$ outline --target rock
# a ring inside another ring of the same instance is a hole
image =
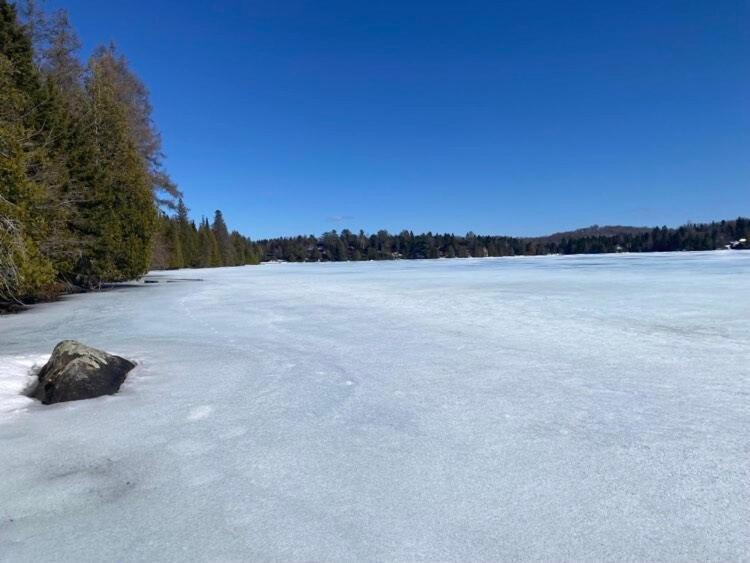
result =
[[[128,360],[85,345],[73,340],[66,340],[57,344],[49,360],[39,372],[39,381],[33,396],[45,404],[50,404],[67,401],[86,399],[116,393],[125,379],[128,372],[134,368],[135,364]]]

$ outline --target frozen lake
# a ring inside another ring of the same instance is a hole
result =
[[[0,319],[0,561],[247,559],[318,560],[387,559],[747,559],[750,555],[750,252],[697,253],[283,265],[160,273],[161,280],[202,277],[202,282],[167,283],[73,297]],[[117,396],[44,407],[16,393],[27,383],[29,365],[42,361],[59,340],[73,338],[141,362]]]

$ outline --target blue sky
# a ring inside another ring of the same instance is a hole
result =
[[[106,2],[90,0],[50,0],[46,6],[67,8],[88,52],[97,44],[114,40],[150,89],[170,171],[196,218],[222,208],[229,225],[252,237],[318,233],[335,228],[467,232],[522,235],[539,234],[594,224],[673,224],[750,215],[750,3],[742,0],[582,2],[576,1],[296,1],[189,0]]]

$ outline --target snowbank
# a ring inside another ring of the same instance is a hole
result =
[[[33,399],[25,395],[29,391],[36,385],[37,379],[35,373],[49,360],[49,355],[28,355],[26,356],[0,356],[0,424],[11,419],[28,408],[28,406],[34,403]]]

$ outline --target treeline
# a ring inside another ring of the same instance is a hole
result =
[[[162,167],[161,137],[154,124],[147,89],[113,45],[98,47],[84,64],[76,55],[81,45],[64,10],[47,15],[30,0],[21,6],[0,0],[0,304],[48,298],[73,287],[88,288],[138,277],[154,265],[161,266],[167,252],[171,255],[169,266],[233,264],[256,260],[248,250],[248,241],[235,233],[227,234],[223,220],[209,228],[204,220],[197,228],[187,218],[180,191]],[[176,218],[165,216],[177,210]]]
[[[209,267],[235,266],[259,263],[261,258],[259,248],[248,239],[236,231],[229,232],[220,210],[216,210],[213,222],[209,224],[207,219],[202,219],[198,226],[188,218],[188,210],[179,199],[175,216],[161,215],[151,265],[152,269],[200,268]]]
[[[690,224],[675,228],[664,227],[651,229],[622,228],[619,234],[617,228],[588,228],[580,231],[545,237],[527,238],[500,236],[482,236],[469,233],[464,236],[428,233],[416,235],[407,230],[395,235],[383,230],[369,236],[362,231],[356,234],[348,230],[326,232],[321,237],[307,236],[261,240],[254,245],[264,261],[279,260],[294,262],[322,261],[417,259],[527,255],[636,252],[690,251],[719,249],[743,238],[750,238],[750,219],[738,218],[737,220],[716,222],[708,224]]]
[[[701,251],[721,249],[732,245],[736,248],[747,248],[747,243],[737,243],[741,239],[747,239],[750,235],[750,219],[741,217],[735,220],[715,222],[704,224],[687,224],[674,229],[665,226],[636,233],[631,232],[609,236],[592,234],[584,236],[573,236],[565,237],[558,242],[544,242],[544,246],[549,248],[551,252],[563,254],[625,252]]]

